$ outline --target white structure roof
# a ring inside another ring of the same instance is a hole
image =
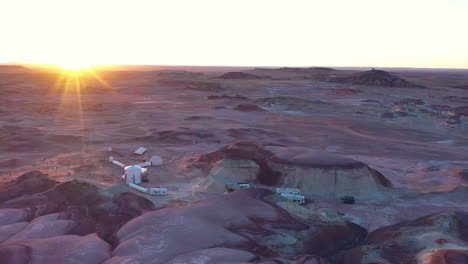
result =
[[[134,154],[141,155],[147,151],[147,148],[143,147],[140,147],[136,150],[135,150]]]
[[[300,193],[300,189],[288,188],[277,188],[276,191],[277,193],[284,194],[290,194],[299,195]]]

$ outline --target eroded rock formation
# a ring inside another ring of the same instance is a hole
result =
[[[237,142],[200,157],[198,165],[203,168],[209,173],[208,183],[218,186],[216,190],[227,181],[244,181],[280,187],[300,188],[305,194],[334,195],[376,196],[385,191],[385,187],[390,187],[392,183],[377,171],[358,161],[334,154],[300,147],[269,146],[265,147],[260,146],[253,142]]]

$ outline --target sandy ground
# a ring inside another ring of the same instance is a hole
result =
[[[428,88],[394,88],[331,83],[312,80],[230,80],[214,79],[215,73],[202,75],[184,74],[162,76],[155,72],[116,73],[103,73],[103,77],[113,89],[106,90],[100,85],[94,85],[85,93],[62,93],[63,86],[54,87],[54,77],[44,80],[36,76],[25,78],[3,73],[0,85],[0,178],[5,181],[31,170],[41,170],[60,182],[73,178],[85,179],[106,188],[109,193],[128,191],[121,181],[122,170],[106,161],[110,155],[124,164],[138,164],[156,154],[164,158],[164,166],[150,167],[149,182],[143,186],[160,186],[170,189],[170,195],[163,197],[146,196],[159,207],[188,203],[208,197],[197,185],[206,174],[189,166],[198,155],[212,151],[238,140],[244,140],[304,147],[338,153],[364,162],[384,174],[394,185],[395,191],[383,200],[358,200],[355,205],[345,205],[331,197],[312,197],[306,208],[328,210],[340,217],[356,222],[370,231],[383,226],[435,212],[457,210],[468,212],[468,206],[465,202],[468,197],[468,178],[461,175],[460,171],[468,168],[468,117],[460,117],[460,124],[448,125],[443,122],[451,113],[431,114],[424,110],[431,105],[459,107],[468,105],[461,98],[468,91],[441,85],[441,79],[450,80],[450,75],[437,75],[431,79],[431,73],[410,74],[410,81],[424,83]],[[241,111],[232,109],[241,104],[257,105],[267,111]],[[424,100],[424,105],[394,105],[397,101],[406,98]],[[382,119],[382,114],[390,111],[394,113],[404,112],[408,115]],[[211,95],[239,95],[247,98],[229,98],[207,99]],[[132,153],[140,145],[149,149],[142,157]],[[276,97],[279,101],[270,102],[264,99]],[[463,79],[468,81],[468,72]],[[106,150],[112,146],[112,153]]]

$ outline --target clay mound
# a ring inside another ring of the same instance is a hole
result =
[[[207,99],[212,100],[222,99],[237,100],[244,100],[249,98],[240,95],[236,95],[232,96],[228,95],[223,95],[219,96],[215,95],[211,95],[207,97]]]
[[[256,111],[257,112],[265,112],[267,111],[255,105],[249,104],[239,104],[239,105],[233,108],[233,110],[241,111],[246,112]]]
[[[370,234],[363,245],[346,252],[343,258],[343,264],[352,263],[408,263],[453,264],[468,263],[468,214],[460,212],[445,212],[430,215],[413,220],[404,222],[394,225],[381,228],[376,230]]]
[[[340,196],[344,195],[363,196],[378,196],[383,195],[386,187],[391,187],[391,182],[380,173],[361,162],[331,153],[299,147],[266,147],[265,149],[273,153],[271,160],[273,163],[272,167],[281,173],[279,184],[285,187],[299,188],[305,193],[324,195],[336,195]]]
[[[330,95],[336,95],[340,96],[353,95],[360,93],[362,93],[362,91],[355,89],[344,88],[340,89],[336,88],[337,89],[328,89],[324,92],[327,94]],[[314,101],[317,102],[319,101]]]
[[[242,72],[228,72],[216,78],[225,79],[244,79],[249,80],[262,79],[261,77],[253,74],[250,74]]]
[[[284,110],[296,111],[300,111],[310,109],[317,105],[327,104],[321,101],[314,101],[306,99],[296,97],[282,96],[276,96],[278,97],[261,98],[254,101],[254,103],[260,104],[264,107],[271,108],[275,107],[276,108],[280,108]]]
[[[454,111],[457,115],[464,116],[468,116],[468,106],[463,106],[465,107],[456,107],[455,106]]]
[[[468,97],[464,97],[452,96],[447,96],[443,98],[453,102],[459,102],[464,103],[468,102]]]
[[[374,196],[372,197],[384,195],[387,187],[391,187],[391,182],[377,171],[358,161],[334,154],[300,147],[260,146],[253,142],[237,142],[215,151],[201,156],[196,165],[208,172],[207,185],[218,187],[213,190],[217,190],[227,181],[240,182],[244,181],[280,187],[299,188],[306,194],[321,195],[333,195]],[[246,164],[253,161],[253,166],[242,167],[242,164]],[[228,160],[242,160],[237,164]]]
[[[85,181],[74,180],[62,183],[51,180],[48,176],[36,171],[24,174],[11,182],[0,184],[0,225],[18,222],[27,222],[44,217],[54,216],[54,220],[59,221],[55,228],[59,228],[61,223],[67,223],[62,235],[77,235],[82,236],[97,233],[101,239],[112,242],[112,235],[118,228],[131,219],[155,208],[151,201],[131,193],[124,193],[114,199],[102,196],[100,190],[95,186]],[[54,231],[44,230],[40,232],[42,237],[50,236]],[[6,218],[2,220],[2,216],[7,212]]]
[[[193,259],[195,254],[200,259],[204,259],[218,251],[228,253],[227,257],[237,261],[241,258],[249,259],[253,257],[247,251],[261,259],[276,257],[280,255],[286,255],[293,256],[307,253],[325,257],[333,254],[342,249],[349,248],[363,240],[367,232],[362,228],[349,222],[327,223],[314,219],[307,221],[298,221],[281,208],[263,200],[266,195],[273,194],[269,191],[258,189],[237,191],[233,193],[214,197],[180,208],[167,208],[148,213],[132,220],[120,229],[116,234],[119,244],[113,252],[113,256],[106,264],[129,262],[164,264],[168,263],[175,258],[186,258]],[[204,251],[213,248],[229,248],[234,250],[226,250],[216,249]]]
[[[70,264],[74,263],[101,264],[111,256],[111,249],[109,245],[100,239],[94,234],[83,237],[69,235],[40,239],[31,239],[9,244],[4,244],[0,246],[0,263],[19,264],[27,263],[30,264],[55,263],[66,263]]]
[[[393,75],[388,72],[381,70],[377,70],[371,69],[373,70],[357,73],[348,77],[342,77],[334,78],[330,80],[332,82],[350,84],[364,85],[373,86],[398,87],[405,88],[424,88],[423,86],[411,83],[399,77]]]
[[[455,86],[451,86],[454,88],[463,89],[468,89],[468,85],[459,85]]]
[[[25,195],[29,195],[47,190],[59,183],[49,178],[48,175],[42,173],[38,171],[32,171],[24,174],[10,182],[4,183],[0,183],[0,203]]]
[[[207,120],[211,120],[215,118],[211,116],[191,116],[186,118],[183,120],[194,121]]]
[[[402,98],[404,99],[400,99],[393,102],[394,105],[422,105],[426,103],[422,100],[420,99],[406,98]]]

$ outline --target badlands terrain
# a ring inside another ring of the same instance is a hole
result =
[[[0,263],[138,263],[175,264],[184,263],[223,264],[260,263],[264,264],[361,263],[468,263],[468,70],[384,69],[171,67],[140,67],[67,73],[13,66],[0,66]],[[127,165],[144,163],[156,154],[163,157],[163,166],[149,166],[147,180],[140,186],[168,188],[168,196],[152,196],[129,188],[122,180],[123,170],[109,162],[109,155]],[[274,193],[277,187],[299,188],[307,203],[299,205]],[[225,185],[231,182],[248,182],[256,187],[225,194]],[[339,197],[354,196],[355,204],[344,204]],[[132,153],[140,146],[148,149],[142,156]]]

